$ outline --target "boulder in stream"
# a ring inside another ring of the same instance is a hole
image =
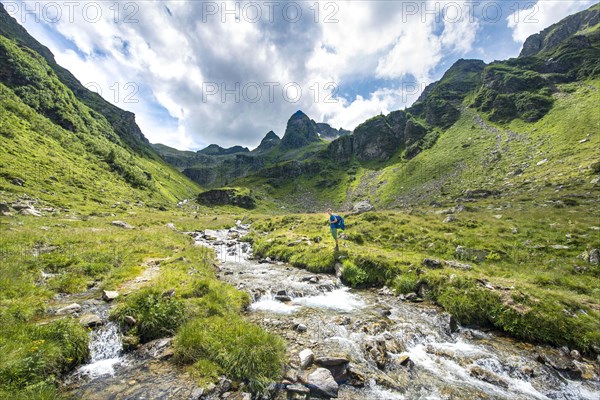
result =
[[[80,324],[86,327],[90,328],[98,326],[103,324],[103,322],[99,316],[95,314],[84,314],[79,320]]]
[[[472,376],[486,382],[494,385],[499,386],[505,389],[510,385],[501,377],[479,366],[472,366],[469,371]]]
[[[81,305],[77,304],[78,303],[75,303],[68,305],[58,309],[55,314],[62,315],[71,314],[76,313],[81,311]]]
[[[309,375],[307,380],[310,391],[318,395],[323,395],[329,397],[337,398],[339,388],[338,384],[334,379],[331,373],[328,369],[324,368],[319,368]]]
[[[109,302],[115,300],[119,295],[119,293],[115,291],[110,291],[104,290],[103,292],[102,299],[107,302]]]

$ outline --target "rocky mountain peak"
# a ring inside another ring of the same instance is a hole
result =
[[[281,140],[278,135],[277,135],[271,130],[264,137],[259,145],[254,151],[259,152],[267,151],[268,150],[278,145],[281,141]]]
[[[519,57],[524,57],[533,56],[556,48],[569,39],[579,33],[600,23],[600,4],[596,4],[588,9],[572,15],[534,35],[530,36],[525,42]]]
[[[281,145],[283,149],[293,149],[303,147],[311,143],[319,141],[318,128],[316,123],[300,110],[292,115],[288,121],[285,133],[281,141]]]

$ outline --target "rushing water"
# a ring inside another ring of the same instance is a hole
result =
[[[334,276],[310,273],[279,262],[266,262],[254,259],[251,246],[238,239],[247,233],[248,227],[238,223],[237,227],[229,230],[191,232],[197,244],[214,249],[220,262],[220,278],[239,288],[248,291],[252,297],[248,317],[268,330],[285,337],[290,362],[285,375],[292,380],[306,379],[306,372],[299,369],[298,353],[305,348],[313,349],[316,357],[330,356],[343,357],[349,361],[350,376],[341,376],[338,398],[352,400],[437,399],[556,399],[575,400],[600,398],[599,367],[586,360],[572,361],[558,349],[519,342],[498,334],[453,326],[448,315],[432,305],[403,302],[387,290],[354,290],[346,287]],[[171,363],[161,361],[160,353],[170,345],[168,340],[157,341],[129,354],[122,354],[121,335],[116,325],[108,321],[109,305],[95,303],[93,312],[100,315],[105,324],[91,332],[89,363],[81,367],[65,381],[65,387],[74,397],[95,400],[110,398],[120,399],[197,398],[201,391],[186,374]],[[554,364],[572,365],[577,363],[588,368],[586,379],[574,379],[569,369],[554,368],[541,360],[558,360]],[[277,399],[286,398],[285,393],[279,392]]]
[[[340,385],[339,398],[352,399],[560,399],[600,399],[600,384],[598,380],[598,365],[583,361],[594,373],[587,379],[577,379],[540,361],[540,354],[558,359],[566,358],[559,349],[522,343],[495,333],[463,328],[452,329],[449,316],[432,305],[405,303],[385,290],[351,290],[334,277],[296,269],[280,262],[260,262],[254,259],[251,247],[237,239],[247,233],[248,227],[238,223],[238,227],[228,230],[195,232],[196,244],[214,248],[221,263],[220,278],[251,294],[250,318],[264,327],[287,338],[289,359],[296,362],[298,352],[304,348],[312,348],[316,356],[343,355],[350,360],[351,369],[359,371],[365,379],[358,387],[348,384]]]

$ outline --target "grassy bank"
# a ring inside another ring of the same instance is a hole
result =
[[[409,212],[393,211],[370,212],[346,218],[346,237],[337,255],[333,250],[334,243],[329,233],[326,215],[307,214],[256,218],[253,238],[255,251],[259,256],[280,259],[311,271],[334,271],[336,262],[342,264],[342,276],[346,283],[354,287],[389,285],[399,293],[417,292],[443,307],[462,323],[496,327],[516,337],[530,341],[569,346],[588,353],[595,346],[600,346],[600,267],[581,258],[582,253],[600,246],[597,220],[589,218],[598,211],[596,205],[534,205],[527,198],[520,201],[483,200],[457,212],[455,222],[444,222],[450,210],[426,208]]]
[[[166,225],[172,222],[178,230],[187,231],[228,226],[241,216],[230,213],[233,209],[221,208],[219,215],[199,212],[198,218],[191,217],[191,210],[151,211],[144,207],[134,208],[124,211],[115,209],[90,215],[58,213],[42,217],[16,215],[0,219],[2,234],[0,238],[0,351],[4,355],[0,369],[0,398],[62,398],[57,385],[62,375],[84,362],[88,354],[88,333],[73,317],[57,318],[47,313],[48,309],[57,306],[56,295],[85,292],[89,288],[126,291],[127,283],[142,273],[150,262],[160,262],[159,274],[145,287],[120,297],[112,317],[120,321],[127,315],[135,316],[138,324],[127,334],[138,336],[141,342],[167,336],[177,336],[177,361],[190,365],[190,369],[200,382],[211,382],[222,372],[257,389],[267,380],[278,378],[283,352],[283,343],[240,318],[239,314],[250,301],[247,294],[217,280],[214,267],[214,255],[210,250],[192,245],[192,238]],[[205,351],[206,337],[226,337],[232,333],[226,325],[213,322],[219,320],[236,321],[236,342],[219,353]],[[237,358],[237,351],[260,345],[269,350],[269,357],[248,351],[245,358],[233,366],[231,360]],[[111,225],[113,220],[123,220],[135,228],[127,229]],[[199,325],[212,327],[210,331],[188,328]],[[174,297],[163,296],[166,291],[174,291]]]

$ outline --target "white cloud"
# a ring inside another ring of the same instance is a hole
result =
[[[84,83],[97,82],[106,99],[133,112],[145,135],[152,141],[188,149],[215,143],[225,146],[237,144],[254,147],[269,129],[283,135],[288,116],[300,108],[313,119],[326,121],[336,127],[351,129],[371,116],[403,108],[415,100],[420,92],[403,87],[403,82],[417,80],[420,88],[438,77],[440,62],[449,63],[486,43],[478,35],[480,22],[448,15],[444,22],[424,10],[451,10],[449,5],[463,2],[445,1],[408,2],[398,1],[350,1],[320,2],[319,23],[314,23],[315,2],[295,2],[303,7],[303,18],[297,22],[286,21],[282,16],[282,5],[275,9],[275,18],[270,22],[264,7],[261,20],[255,23],[227,16],[228,23],[221,22],[222,14],[206,15],[206,3],[188,0],[173,2],[95,2],[102,6],[102,19],[93,23],[82,17],[81,9],[76,9],[74,21],[69,21],[64,13],[61,22],[47,25],[71,41],[80,51],[75,51],[58,36],[48,36],[48,29],[35,29],[36,38],[51,48],[59,63],[67,68]],[[570,13],[588,6],[592,1],[540,1],[537,24],[509,23],[515,37],[524,40],[531,30],[537,31]],[[346,98],[336,97],[337,102],[324,102],[329,91],[324,87],[329,82],[360,87]],[[303,90],[297,102],[286,101],[281,90],[286,83],[297,83]],[[123,103],[124,84],[135,82],[139,87],[138,103]],[[247,84],[260,87],[262,95],[257,102],[251,102],[241,89]],[[237,82],[240,86],[239,102],[232,93],[222,100],[221,88],[234,89]],[[203,90],[214,83],[220,91],[212,96],[203,96]],[[114,99],[115,82],[121,90],[120,102]],[[409,3],[418,7],[417,13],[407,13]],[[269,85],[275,84],[273,98],[269,98]],[[116,4],[120,10],[117,24],[114,20]],[[223,2],[211,2],[221,8]],[[124,9],[130,3],[137,8]]]
[[[567,16],[585,9],[592,5],[596,1],[584,0],[579,0],[543,1],[539,0],[531,9],[516,11],[507,18],[509,28],[513,29],[513,40],[519,43],[524,43],[527,38],[533,34],[537,33],[549,26],[560,21]]]

